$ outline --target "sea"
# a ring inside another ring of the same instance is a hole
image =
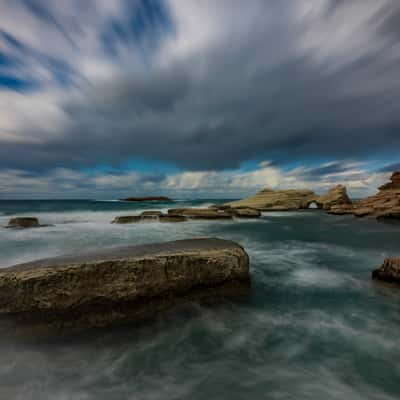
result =
[[[372,219],[358,219],[351,216],[331,216],[320,210],[263,213],[262,218],[254,220],[212,221],[191,221],[183,223],[144,223],[120,225],[110,223],[115,216],[135,214],[145,210],[166,210],[173,207],[206,207],[225,200],[195,199],[161,203],[138,203],[92,200],[40,200],[0,201],[0,225],[4,226],[13,216],[35,216],[48,227],[21,230],[0,228],[0,266],[4,267],[36,259],[119,246],[200,237],[217,237],[233,240],[243,245],[250,257],[252,286],[250,296],[239,300],[229,300],[213,306],[203,306],[193,303],[164,313],[148,323],[98,331],[87,336],[43,343],[22,343],[12,337],[0,337],[0,399],[39,400],[151,400],[188,399],[192,400],[227,399],[398,400],[400,396],[400,287],[371,280],[371,271],[381,265],[386,256],[400,256],[400,225],[381,224]]]

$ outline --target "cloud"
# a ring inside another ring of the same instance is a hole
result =
[[[2,0],[0,20],[0,75],[5,83],[0,88],[0,170],[34,172],[46,178],[61,168],[73,170],[105,164],[117,167],[135,158],[171,163],[184,170],[181,177],[173,176],[164,183],[184,187],[219,184],[255,187],[267,179],[271,182],[283,182],[275,167],[320,160],[382,158],[400,148],[400,82],[398,78],[400,56],[396,39],[400,33],[397,21],[400,10],[396,0],[340,0],[300,0],[294,1],[255,0],[247,3],[237,0],[206,1],[155,0],[151,1],[101,0],[54,2],[35,0]],[[228,170],[237,170],[243,162],[255,159],[273,161],[271,165],[244,176],[230,177]],[[346,173],[341,164],[329,164],[306,172],[309,181],[313,176]],[[353,180],[364,175],[355,166]],[[16,87],[9,79],[27,83]]]
[[[312,168],[300,167],[284,170],[265,161],[260,163],[257,167],[249,171],[238,170],[220,171],[196,171],[174,172],[161,174],[131,171],[109,171],[105,172],[79,171],[63,168],[57,168],[41,174],[29,173],[23,170],[8,169],[0,171],[0,180],[2,187],[0,198],[19,198],[32,197],[32,192],[36,198],[120,198],[132,195],[155,195],[164,194],[174,198],[238,198],[250,195],[264,188],[279,189],[297,188],[302,189],[311,189],[319,193],[323,193],[338,184],[345,184],[353,197],[362,197],[376,192],[376,188],[388,180],[390,172],[378,172],[372,173],[362,165],[349,161],[338,161],[334,162],[339,172],[334,172],[330,169],[322,172],[327,166]],[[314,174],[315,169],[320,173]]]

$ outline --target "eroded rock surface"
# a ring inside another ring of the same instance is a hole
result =
[[[338,185],[325,194],[320,196],[309,190],[299,190],[293,189],[276,191],[269,189],[265,189],[250,197],[245,199],[228,203],[225,205],[235,208],[247,207],[263,211],[288,211],[305,209],[309,208],[312,203],[316,204],[318,208],[322,208],[328,210],[332,207],[346,204],[350,205],[351,201],[347,194],[345,186],[341,185]]]
[[[173,209],[168,209],[168,216],[183,216],[190,219],[216,219],[214,220],[223,219],[232,219],[232,215],[226,211],[222,210],[207,208],[177,208]]]
[[[178,303],[195,300],[211,301],[221,296],[241,294],[248,290],[250,281],[248,256],[242,247],[233,242],[220,239],[208,239],[204,238],[146,245],[115,248],[95,253],[52,258],[19,265],[0,270],[0,318],[14,324],[16,331],[32,330],[45,332],[49,330],[72,332],[88,328],[109,325],[110,323],[144,319],[151,317],[157,312]]]
[[[341,206],[334,206],[328,211],[333,214],[352,214],[357,217],[364,217],[369,216],[377,218],[380,221],[389,222],[400,221],[400,172],[396,172],[392,174],[389,182],[380,187],[378,193],[374,195],[353,203],[353,205]]]
[[[343,207],[345,206],[350,207],[352,204],[352,202],[348,196],[347,191],[345,186],[341,185],[338,185],[333,188],[329,190],[326,194],[319,196],[314,200],[321,205],[324,210],[329,210],[333,207]]]
[[[400,258],[386,258],[383,264],[380,268],[373,271],[372,274],[372,278],[388,282],[400,283]]]

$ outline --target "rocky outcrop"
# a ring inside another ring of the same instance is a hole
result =
[[[226,211],[222,210],[207,208],[208,209],[202,208],[178,208],[174,209],[168,209],[168,216],[183,216],[190,219],[210,219],[215,220],[228,219],[232,219],[232,215]]]
[[[302,209],[308,207],[309,203],[313,202],[315,198],[315,193],[309,190],[286,190],[274,191],[270,189],[265,189],[252,196],[245,199],[228,203],[226,204],[234,208],[247,207],[263,211],[271,211],[294,210]]]
[[[341,207],[346,206],[348,207],[352,205],[352,202],[348,196],[347,193],[346,187],[342,185],[338,185],[331,189],[325,194],[317,197],[315,200],[318,204],[321,204],[322,208],[329,211],[332,207]]]
[[[120,199],[121,201],[140,202],[155,201],[164,202],[168,201],[169,202],[173,200],[168,197],[164,196],[148,196],[146,197],[130,197],[122,199]]]
[[[18,217],[10,219],[8,225],[5,227],[10,228],[29,228],[40,227],[39,221],[37,218],[33,217]]]
[[[400,258],[386,258],[383,264],[380,268],[373,271],[372,274],[372,278],[388,282],[400,283]]]
[[[382,211],[379,212],[376,216],[376,217],[378,221],[387,222],[400,222],[400,206],[398,207],[393,207],[389,209]]]
[[[237,208],[232,208],[231,206],[227,205],[213,205],[209,207],[209,208],[213,210],[217,210],[222,211],[230,215],[235,218],[248,218],[252,219],[261,217],[261,215],[262,215],[260,211],[256,209],[247,207]]]
[[[309,190],[298,190],[294,189],[274,191],[270,189],[265,189],[259,192],[255,195],[245,199],[228,203],[225,205],[235,208],[247,207],[263,211],[286,211],[308,209],[313,202],[318,208],[322,208],[328,211],[331,207],[352,203],[347,194],[345,186],[339,185],[325,194],[320,196]]]
[[[159,222],[164,223],[176,223],[183,222],[187,221],[187,218],[185,216],[177,215],[163,215],[159,217]]]
[[[351,204],[344,204],[342,205],[336,205],[332,206],[329,210],[326,211],[330,214],[337,215],[342,215],[353,214],[353,205]]]
[[[240,294],[248,290],[250,281],[249,272],[249,258],[243,248],[234,242],[218,239],[194,239],[158,244],[115,248],[94,253],[52,258],[14,266],[0,270],[0,319],[18,332],[34,331],[41,332],[55,331],[59,333],[74,332],[91,327],[99,327],[118,322],[135,321],[151,317],[156,313],[178,303],[195,300],[212,301],[221,297]]]
[[[257,218],[261,217],[261,213],[259,210],[251,208],[230,208],[232,209],[228,209],[225,211],[229,213],[232,215],[236,218]]]
[[[139,222],[141,221],[141,216],[139,215],[135,215],[133,216],[119,216],[115,217],[113,221],[110,223],[121,224],[127,224]]]
[[[188,219],[186,217],[178,215],[175,216],[163,214],[161,211],[156,211],[144,211],[140,215],[126,216],[119,216],[115,217],[111,223],[120,224],[128,224],[142,222],[154,222],[171,223],[184,222]]]
[[[328,211],[333,214],[352,214],[357,217],[364,217],[368,216],[377,218],[379,221],[388,222],[400,221],[400,173],[395,171],[390,178],[390,182],[385,184],[380,187],[378,193],[374,195],[356,202],[352,205],[344,206],[343,208],[336,206],[333,207]]]

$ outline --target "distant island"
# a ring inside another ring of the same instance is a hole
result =
[[[171,201],[173,200],[168,197],[164,196],[149,196],[145,197],[130,197],[122,199],[119,200],[121,201],[142,202],[151,201]]]

